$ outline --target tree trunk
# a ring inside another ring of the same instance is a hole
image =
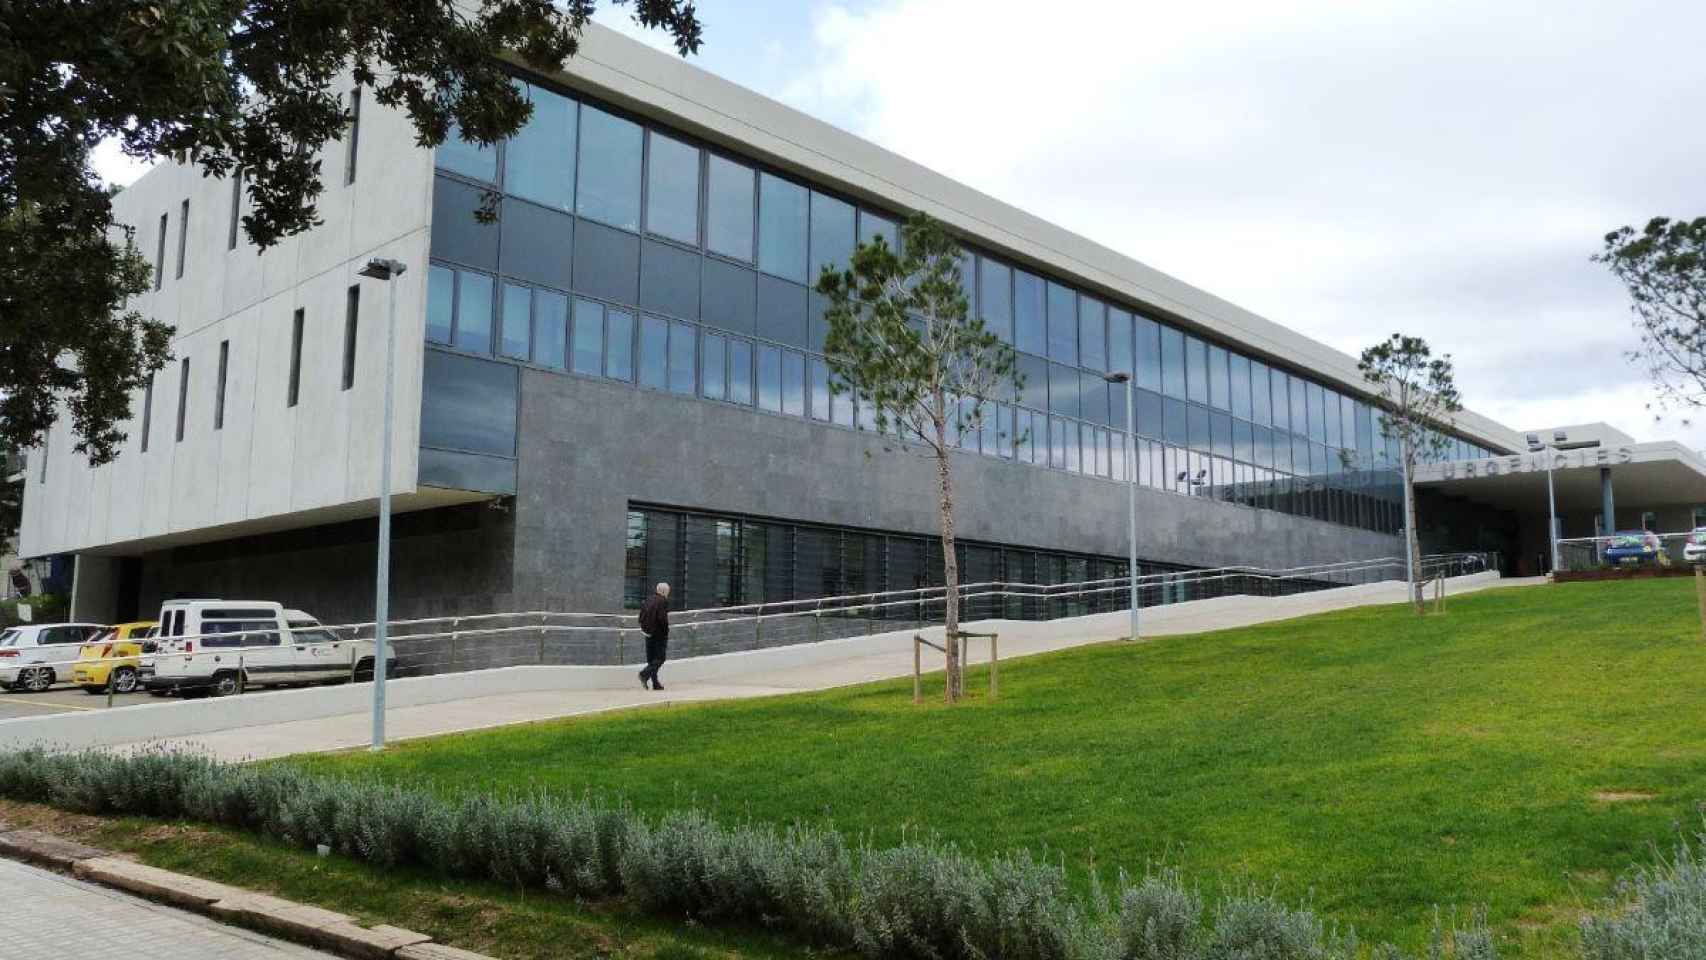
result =
[[[1404,475],[1405,547],[1409,561],[1409,568],[1412,573],[1409,589],[1412,602],[1418,615],[1425,614],[1425,603],[1423,589],[1422,561],[1419,543],[1419,535],[1416,525],[1416,514],[1413,469],[1406,464]]]
[[[963,675],[961,649],[957,634],[959,629],[959,580],[955,542],[951,469],[947,450],[944,420],[937,420],[938,443],[937,458],[939,481],[941,534],[944,553],[944,576],[946,683],[945,700],[951,704],[957,702],[963,694]]]

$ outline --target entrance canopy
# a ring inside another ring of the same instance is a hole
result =
[[[1558,513],[1597,513],[1602,507],[1601,468],[1610,468],[1614,495],[1618,509],[1706,504],[1706,461],[1689,448],[1671,441],[1540,452],[1421,465],[1415,469],[1417,487],[1425,487],[1453,497],[1519,513],[1547,512],[1547,460],[1551,459]]]

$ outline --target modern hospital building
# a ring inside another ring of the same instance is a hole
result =
[[[126,620],[175,595],[274,598],[335,623],[372,617],[387,314],[396,299],[393,613],[402,617],[518,610],[611,611],[634,605],[657,579],[677,584],[677,606],[696,607],[906,588],[937,582],[941,572],[931,463],[886,452],[856,401],[828,389],[818,271],[922,210],[963,239],[966,292],[976,313],[1018,349],[1025,386],[997,406],[985,432],[963,436],[955,465],[964,579],[1059,583],[1116,575],[1126,556],[1125,398],[1104,374],[1130,371],[1136,384],[1138,553],[1147,571],[1239,564],[1273,567],[1401,555],[1401,503],[1395,463],[1353,358],[787,107],[605,29],[589,26],[581,53],[553,77],[516,70],[535,107],[526,129],[492,150],[453,139],[436,152],[418,147],[406,116],[368,103],[323,160],[322,225],[260,254],[241,235],[241,185],[166,162],[114,198],[156,270],[154,288],[132,306],[175,327],[174,358],[134,400],[127,441],[116,461],[91,469],[63,421],[28,461],[21,556],[75,555],[74,616]],[[1586,536],[1611,526],[1687,530],[1706,501],[1706,463],[1675,443],[1638,444],[1602,425],[1566,428],[1564,450],[1530,455],[1524,434],[1467,410],[1448,424],[1449,454],[1418,474],[1424,549],[1496,551],[1507,573],[1537,573],[1547,564],[1545,458],[1554,460],[1563,533]],[[400,260],[408,271],[390,283],[357,276],[372,257]],[[493,195],[495,222],[473,215]]]

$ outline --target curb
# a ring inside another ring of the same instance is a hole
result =
[[[0,857],[23,861],[124,891],[140,898],[211,917],[221,922],[263,932],[355,960],[492,960],[492,958],[435,942],[425,934],[382,924],[367,928],[340,913],[133,862],[106,851],[35,830],[10,830],[0,821]]]

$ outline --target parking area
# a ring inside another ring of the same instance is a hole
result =
[[[89,695],[74,685],[60,684],[43,693],[15,692],[0,692],[0,719],[34,717],[58,713],[107,709],[106,695]],[[135,693],[124,695],[114,695],[112,703],[113,707],[160,701],[144,693]]]

